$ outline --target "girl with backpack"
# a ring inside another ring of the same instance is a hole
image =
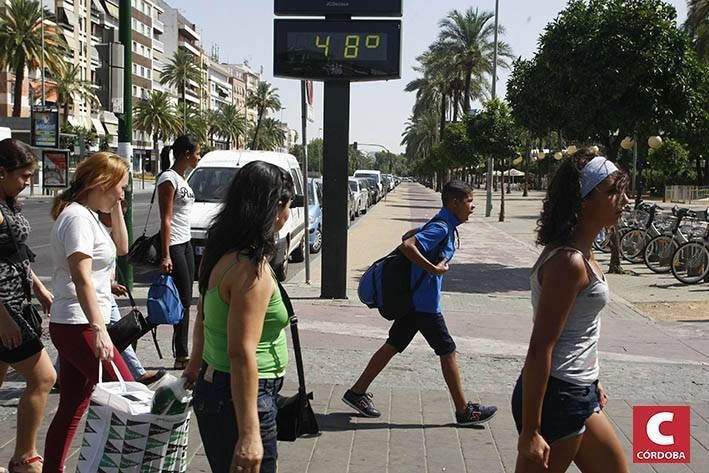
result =
[[[512,398],[512,412],[519,434],[516,473],[562,473],[573,461],[582,472],[626,473],[628,468],[620,442],[611,424],[602,411],[607,402],[607,395],[599,380],[598,347],[600,332],[600,313],[609,300],[608,284],[592,252],[592,242],[601,229],[616,224],[628,200],[626,193],[628,178],[612,162],[587,150],[580,150],[564,161],[549,185],[538,226],[537,244],[545,246],[532,271],[531,284],[534,325],[524,368],[515,386]]]

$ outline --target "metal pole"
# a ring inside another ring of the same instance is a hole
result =
[[[305,284],[311,285],[310,274],[310,246],[309,238],[310,220],[308,188],[308,165],[307,132],[307,110],[306,87],[306,81],[301,80],[301,96],[302,118],[302,143],[304,156],[303,163],[304,199],[304,211],[306,240],[305,251]]]
[[[119,11],[119,39],[124,47],[124,66],[123,113],[119,116],[118,145],[118,155],[124,157],[129,163],[129,181],[125,199],[127,210],[125,214],[125,222],[127,227],[129,240],[132,244],[133,238],[133,160],[132,137],[132,67],[132,47],[131,0],[120,0]],[[131,289],[133,285],[133,268],[126,256],[118,258],[118,264],[126,280],[122,282]]]
[[[322,274],[321,297],[332,299],[346,299],[348,225],[349,221],[348,208],[348,161],[350,98],[350,82],[325,81],[324,94],[323,203],[323,213]]]
[[[41,47],[42,51],[41,56],[41,103],[43,107],[46,105],[45,100],[45,46],[44,23],[44,0],[41,0],[40,4],[41,14]]]
[[[493,56],[492,90],[491,94],[493,101],[496,97],[497,67],[498,39],[498,29],[499,7],[499,0],[496,0],[495,5],[494,43]],[[490,217],[493,208],[492,199],[492,175],[494,171],[494,164],[492,156],[489,156],[487,166],[488,171],[487,176],[486,210],[485,216]]]
[[[638,137],[636,132],[633,138],[633,158],[632,181],[632,188],[631,190],[634,194],[637,186],[636,181],[637,169],[638,147]]]

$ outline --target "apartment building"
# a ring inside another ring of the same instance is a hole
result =
[[[241,64],[233,64],[225,65],[230,71],[231,76],[233,77],[232,86],[236,92],[235,100],[239,108],[245,110],[245,115],[251,123],[256,123],[258,114],[256,109],[246,107],[246,100],[249,94],[256,92],[261,76],[260,72],[255,72],[246,62]]]

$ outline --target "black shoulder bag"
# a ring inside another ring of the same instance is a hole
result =
[[[151,236],[146,235],[151,212],[153,207],[157,191],[157,182],[160,177],[166,170],[156,175],[155,182],[155,186],[151,197],[149,209],[142,234],[132,244],[129,249],[128,258],[131,263],[136,264],[156,265],[159,263],[161,254],[160,243],[160,234],[159,232]]]
[[[281,283],[277,281],[278,287],[289,316],[293,347],[295,355],[299,385],[298,393],[290,397],[279,396],[278,402],[277,425],[277,439],[281,441],[294,441],[299,437],[306,435],[316,436],[320,433],[318,424],[313,410],[310,404],[313,394],[307,392],[305,384],[304,371],[300,344],[297,326],[297,318],[289,297]]]
[[[7,259],[8,263],[14,266],[20,275],[21,280],[24,293],[26,299],[22,307],[22,312],[21,316],[27,323],[35,334],[37,338],[40,338],[42,333],[42,317],[32,302],[32,292],[29,281],[24,275],[24,269],[20,263],[26,257],[33,262],[34,255],[26,244],[19,245],[13,228],[14,218],[10,215],[4,212],[0,205],[0,212],[3,216],[4,220],[7,224],[8,232],[14,248],[14,255]],[[6,305],[9,312],[9,307]]]

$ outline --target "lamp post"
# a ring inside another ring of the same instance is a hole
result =
[[[41,50],[42,48],[41,57],[41,103],[43,107],[46,105],[45,98],[45,46],[44,23],[44,0],[40,0],[41,18]]]
[[[499,10],[499,0],[495,0],[495,13],[494,36],[493,62],[492,83],[492,87],[491,96],[493,100],[496,98],[497,65],[498,43],[498,32]],[[494,167],[493,157],[488,157],[487,169],[488,167],[487,178],[486,209],[485,216],[488,217],[491,215],[492,207],[492,183]]]

